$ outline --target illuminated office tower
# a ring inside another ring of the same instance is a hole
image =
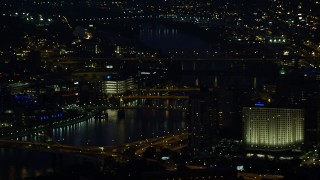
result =
[[[134,83],[134,79],[131,77],[112,76],[107,76],[106,80],[102,81],[102,93],[107,94],[122,94],[130,90],[132,90],[136,88],[136,84]]]
[[[261,107],[243,107],[243,140],[245,144],[247,149],[256,150],[276,151],[285,150],[299,149],[302,144],[304,140],[304,111],[301,109],[270,108]]]

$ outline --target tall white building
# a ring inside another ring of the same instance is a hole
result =
[[[304,140],[304,111],[301,109],[270,108],[261,107],[243,107],[243,140],[245,144],[247,149],[256,150],[262,150],[271,151],[296,149],[301,146]]]

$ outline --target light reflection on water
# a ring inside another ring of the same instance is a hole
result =
[[[124,119],[117,119],[117,110],[107,110],[108,115],[107,119],[94,118],[87,121],[54,129],[44,133],[44,136],[33,135],[21,137],[18,139],[25,141],[44,141],[46,135],[53,137],[54,141],[65,144],[76,145],[89,145],[100,146],[117,145],[137,140],[154,137],[158,135],[166,134],[169,132],[174,132],[185,127],[185,113],[183,112],[168,111],[164,110],[126,110]],[[26,177],[43,175],[53,171],[55,164],[54,155],[49,153],[38,152],[7,149],[0,149],[0,180],[5,179],[21,179]],[[70,158],[69,163],[75,162],[74,158]]]
[[[125,119],[117,119],[117,110],[107,110],[108,118],[106,119],[93,118],[87,121],[64,127],[55,129],[51,132],[49,132],[55,141],[65,144],[78,145],[90,145],[101,146],[116,145],[126,143],[132,141],[141,139],[141,137],[146,138],[154,137],[156,135],[161,135],[165,132],[174,132],[178,129],[184,127],[184,123],[183,118],[184,114],[180,112],[161,111],[153,110],[143,110],[143,114],[137,110],[127,110],[125,114]]]
[[[141,41],[147,46],[154,49],[159,50],[165,54],[167,54],[171,51],[172,52],[176,50],[181,51],[187,51],[185,52],[196,50],[208,50],[209,46],[204,41],[199,38],[195,37],[179,31],[175,28],[165,27],[167,26],[162,25],[158,25],[142,24],[140,28],[140,32],[138,37],[140,41]]]

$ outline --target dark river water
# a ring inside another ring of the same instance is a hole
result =
[[[197,51],[205,51],[209,50],[208,44],[199,38],[190,35],[182,32],[175,28],[171,27],[167,27],[161,24],[157,25],[143,24],[140,27],[139,40],[143,42],[146,46],[151,48],[157,51],[159,51],[165,54],[169,54],[169,52],[174,53],[178,51],[180,52],[185,51],[183,52],[188,52],[196,50]]]
[[[117,145],[143,139],[159,136],[169,133],[175,132],[186,127],[185,116],[185,112],[161,110],[126,110],[124,119],[118,119],[117,112],[116,110],[105,110],[108,114],[108,118],[102,119],[94,118],[76,124],[50,130],[45,133],[56,141],[63,144],[76,145],[104,146]],[[44,175],[53,171],[56,169],[57,163],[55,159],[56,154],[31,151],[26,151],[15,149],[0,149],[0,180],[5,179],[22,179],[26,177]],[[78,161],[78,157],[64,155],[63,165],[59,164],[58,166],[65,166],[74,163],[74,161]],[[39,136],[26,136],[18,139],[25,140],[39,141]]]

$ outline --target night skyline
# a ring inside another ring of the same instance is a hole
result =
[[[59,178],[80,179],[279,179],[319,179],[320,158],[318,154],[320,138],[320,25],[319,2],[315,0],[283,1],[263,0],[259,1],[165,0],[116,0],[112,1],[92,0],[68,1],[46,0],[31,0],[15,1],[3,0],[0,5],[0,179],[55,179]]]

